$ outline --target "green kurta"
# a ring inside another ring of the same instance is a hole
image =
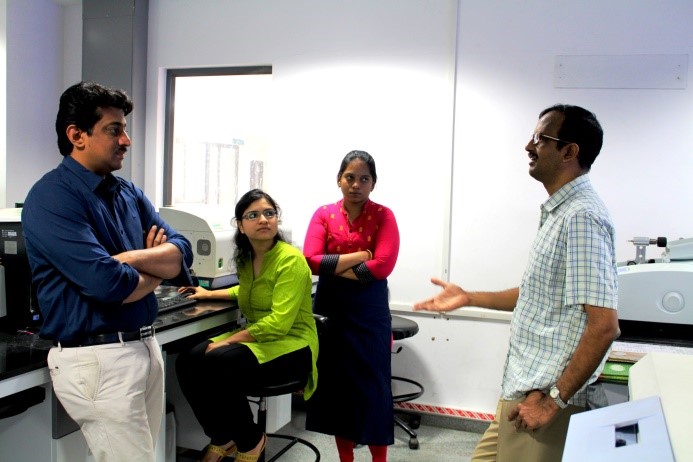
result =
[[[286,242],[280,241],[264,256],[262,267],[258,277],[254,279],[251,261],[238,270],[239,285],[229,288],[230,299],[237,300],[241,312],[248,322],[244,328],[255,338],[256,342],[243,342],[255,355],[261,364],[309,345],[312,354],[313,368],[304,391],[304,399],[310,398],[317,385],[317,367],[318,341],[315,321],[313,316],[311,295],[312,283],[311,272],[301,251]],[[213,341],[219,341],[232,335],[235,331],[215,337]]]

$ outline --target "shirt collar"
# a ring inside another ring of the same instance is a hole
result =
[[[571,197],[579,192],[591,187],[591,183],[588,174],[583,174],[563,186],[546,200],[541,206],[541,208],[544,212],[550,213]]]
[[[72,156],[65,156],[61,164],[72,173],[92,191],[96,192],[98,187],[105,188],[104,191],[114,192],[118,187],[118,182],[115,176],[110,173],[103,177],[99,176],[88,169],[75,160]]]

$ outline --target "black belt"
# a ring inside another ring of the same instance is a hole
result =
[[[155,330],[152,325],[144,326],[137,331],[127,332],[122,332],[107,334],[100,334],[86,337],[78,341],[53,341],[53,345],[66,348],[90,346],[105,344],[117,343],[143,340],[154,336]]]

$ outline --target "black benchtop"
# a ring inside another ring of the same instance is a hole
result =
[[[52,342],[38,337],[38,334],[11,334],[3,332],[0,335],[0,381],[29,372],[46,366],[46,359],[48,351],[52,346]]]
[[[24,374],[47,366],[46,360],[49,349],[53,346],[52,341],[39,338],[38,333],[21,333],[17,334],[4,332],[0,332],[0,381]],[[183,310],[166,313],[158,317],[153,324],[156,330],[161,332],[206,318],[228,310],[237,309],[236,305],[226,301],[216,302],[209,302],[205,301]]]

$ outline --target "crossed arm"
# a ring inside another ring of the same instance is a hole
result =
[[[129,265],[138,271],[139,279],[137,287],[122,303],[129,303],[139,300],[151,292],[165,279],[173,278],[179,273],[183,257],[178,248],[174,245],[166,242],[167,238],[162,227],[158,229],[154,224],[150,229],[145,240],[145,249],[131,250],[112,256],[121,263]]]
[[[309,225],[303,247],[304,254],[313,273],[317,275],[333,275],[354,280],[360,279],[356,273],[365,265],[366,271],[376,279],[385,279],[391,274],[397,260],[399,248],[399,231],[395,217],[390,210],[386,209],[378,224],[378,228],[371,240],[360,242],[359,247],[369,249],[356,251],[349,253],[328,253],[328,243],[331,232],[328,228],[334,224],[328,225],[329,221],[323,214],[323,210],[319,209],[313,216]]]

